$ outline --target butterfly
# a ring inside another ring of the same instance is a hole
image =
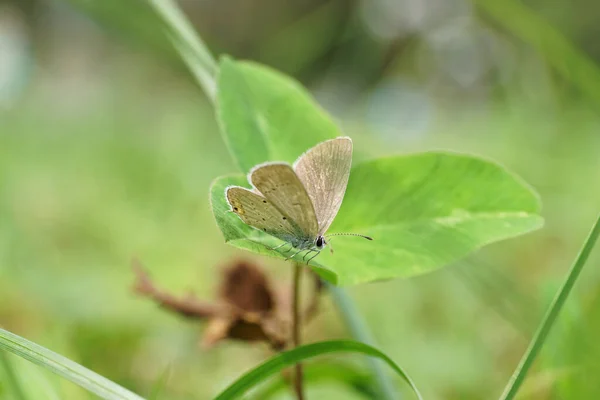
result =
[[[311,253],[315,253],[307,262],[307,264],[323,250],[328,243],[326,239],[332,236],[344,235],[359,236],[372,241],[370,236],[342,233],[326,235],[327,230],[333,221],[341,206],[348,182],[352,159],[352,140],[348,137],[338,137],[318,144],[301,155],[293,165],[283,162],[269,162],[255,166],[248,174],[249,183],[253,186],[252,190],[237,186],[228,186],[225,191],[226,199],[232,210],[246,224],[286,242],[272,249],[277,249],[288,244],[297,251],[287,259],[293,258],[301,252],[306,251],[303,260]]]

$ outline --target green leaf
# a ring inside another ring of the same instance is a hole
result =
[[[421,396],[417,388],[407,374],[387,356],[375,348],[365,344],[358,342],[346,340],[337,340],[333,341],[319,342],[298,347],[292,350],[280,353],[260,365],[247,373],[240,378],[214,399],[217,400],[227,400],[239,398],[248,390],[272,375],[286,368],[309,358],[329,353],[340,352],[349,352],[360,353],[379,358],[387,363],[411,388],[417,397],[421,400]]]
[[[335,255],[324,250],[310,265],[327,281],[344,285],[398,277],[407,277],[428,272],[457,260],[487,244],[531,231],[542,226],[543,220],[539,215],[540,202],[535,192],[520,179],[494,163],[465,155],[434,152],[414,155],[391,157],[357,165],[352,170],[347,192],[341,210],[328,233],[350,232],[373,236],[375,240],[370,242],[353,236],[332,239]],[[217,92],[217,111],[228,146],[243,171],[247,171],[257,164],[274,160],[292,162],[304,152],[319,142],[340,135],[338,128],[301,86],[291,79],[260,65],[223,58],[221,64]],[[277,239],[251,228],[230,211],[223,192],[228,185],[250,186],[243,176],[217,178],[211,189],[213,212],[226,241],[235,246],[261,254],[284,258],[292,253],[268,250],[280,244]],[[295,259],[302,261],[302,254]]]
[[[438,152],[384,158],[360,164],[352,169],[347,191],[341,209],[328,233],[354,232],[371,236],[375,239],[370,241],[354,237],[335,237],[330,242],[336,252],[324,251],[310,263],[325,280],[342,285],[356,284],[370,281],[423,274],[453,262],[489,243],[519,235],[539,228],[544,220],[539,216],[540,202],[535,193],[521,180],[496,164],[466,155]],[[223,190],[229,185],[249,186],[244,176],[221,178],[215,181],[211,189],[213,212],[226,241],[235,246],[263,254],[285,258],[290,252],[268,250],[280,243],[277,239],[244,224],[229,208]],[[302,262],[302,254],[294,259]]]
[[[12,352],[69,380],[104,399],[109,400],[143,400],[143,398],[74,362],[43,347],[0,328],[0,348]]]
[[[315,104],[308,92],[297,82],[271,69],[249,62],[237,62],[225,57],[221,60],[218,80],[217,103],[218,119],[227,144],[242,171],[249,171],[254,165],[270,160],[276,160],[292,162],[299,156],[298,149],[306,149],[323,140],[340,136],[340,131],[323,110]]]

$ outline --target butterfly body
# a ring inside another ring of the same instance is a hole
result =
[[[290,258],[302,251],[316,252],[313,258],[327,245],[325,234],[337,213],[341,205],[349,178],[352,154],[352,140],[347,137],[341,137],[320,143],[302,155],[293,165],[281,162],[272,162],[256,165],[247,176],[254,189],[248,189],[237,186],[231,186],[226,189],[226,197],[231,209],[246,224],[280,239],[297,250]]]

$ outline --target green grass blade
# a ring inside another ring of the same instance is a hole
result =
[[[4,349],[47,369],[67,379],[106,400],[143,400],[143,398],[88,369],[66,358],[43,347],[5,330],[0,329],[0,349]]]
[[[148,400],[157,400],[163,397],[161,394],[165,389],[169,380],[171,373],[171,364],[169,364],[153,384],[150,396],[149,395]]]
[[[214,100],[216,96],[216,82],[215,78],[218,68],[217,63],[206,46],[176,3],[171,0],[148,0],[148,2],[163,21],[169,31],[167,34],[175,48],[210,100]]]
[[[346,340],[336,340],[309,344],[278,354],[247,373],[240,378],[214,399],[217,400],[229,400],[238,398],[251,388],[270,376],[280,371],[285,368],[307,359],[324,354],[338,352],[346,352],[361,353],[372,357],[376,357],[384,361],[410,386],[417,397],[422,400],[420,393],[413,382],[403,370],[386,355],[375,348],[366,344],[358,342]]]
[[[166,23],[183,42],[187,43],[200,60],[206,67],[207,71],[207,75],[212,76],[216,74],[217,67],[216,62],[199,36],[188,19],[185,16],[180,8],[171,0],[148,0],[152,6],[163,18]]]
[[[543,345],[560,311],[564,305],[600,234],[600,215],[592,229],[574,263],[567,277],[552,303],[521,361],[517,367],[506,387],[501,397],[501,400],[510,400],[514,398],[524,380],[536,357]]]

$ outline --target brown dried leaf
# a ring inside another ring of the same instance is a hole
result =
[[[220,290],[220,294],[221,299],[239,309],[247,312],[264,313],[268,313],[272,312],[275,306],[272,292],[268,280],[263,271],[253,264],[242,260],[233,263],[230,267],[225,268],[223,274],[223,279]]]
[[[212,346],[219,341],[228,337],[228,334],[231,327],[235,322],[231,318],[225,317],[217,317],[209,320],[204,332],[201,343],[203,348],[208,348]]]
[[[289,328],[287,322],[280,319],[278,313],[274,312],[276,305],[266,275],[256,266],[244,261],[237,261],[224,270],[223,279],[220,290],[220,300],[216,303],[202,302],[192,295],[178,298],[166,292],[157,289],[139,262],[135,259],[132,265],[137,277],[134,287],[134,291],[139,294],[152,299],[165,308],[184,316],[209,320],[202,341],[202,346],[207,348],[224,339],[233,339],[249,342],[262,341],[267,342],[275,349],[279,350],[285,347],[287,341]]]
[[[134,260],[131,264],[136,275],[136,280],[133,286],[133,290],[137,293],[141,295],[152,299],[161,306],[186,317],[204,319],[214,317],[223,313],[224,306],[201,301],[194,296],[190,294],[182,298],[178,298],[166,292],[160,290],[156,288],[146,271],[138,260]]]

